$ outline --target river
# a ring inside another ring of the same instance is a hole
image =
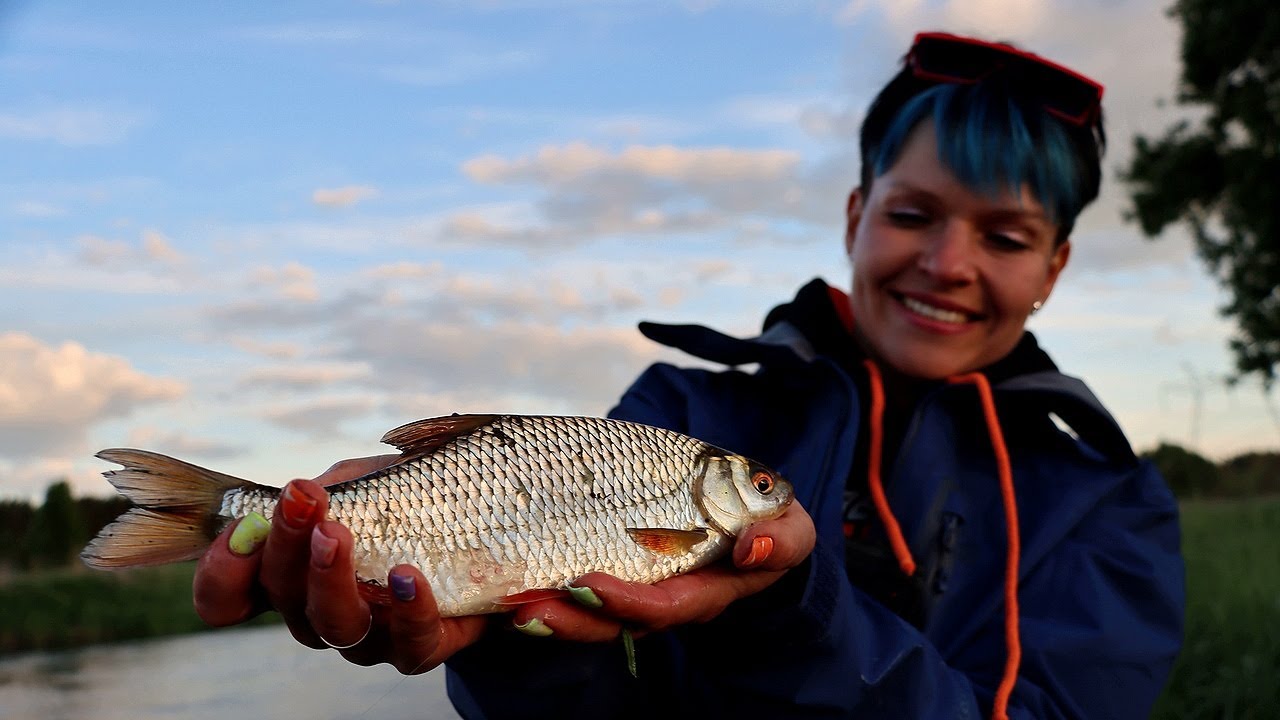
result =
[[[387,665],[365,668],[349,664],[334,652],[314,651],[297,644],[282,625],[232,629],[128,643],[95,646],[73,650],[0,656],[0,718],[7,720],[224,720],[229,718],[327,720],[458,720],[444,690],[444,669],[406,678]]]

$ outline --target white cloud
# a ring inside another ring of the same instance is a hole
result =
[[[150,426],[140,426],[130,430],[126,442],[129,446],[167,454],[178,458],[197,457],[213,459],[223,459],[243,455],[248,449],[243,446],[207,438],[196,437],[182,432],[177,432]]]
[[[134,113],[88,108],[59,107],[41,110],[0,112],[0,137],[15,140],[49,141],[66,146],[88,146],[109,145],[121,142],[142,123],[142,116]]]
[[[495,50],[491,52],[471,52],[459,51],[441,58],[434,64],[401,64],[384,66],[376,71],[379,76],[388,81],[416,86],[431,87],[455,84],[485,76],[509,72],[514,70],[527,71],[539,61],[538,55],[530,52],[517,50]]]
[[[95,235],[83,235],[75,239],[80,251],[79,256],[81,261],[91,266],[112,270],[127,269],[137,270],[146,269],[158,269],[173,270],[182,268],[188,264],[188,258],[174,247],[172,241],[158,230],[147,229],[142,232],[137,244],[121,240],[110,239]]]
[[[377,188],[371,186],[354,185],[328,189],[324,188],[315,190],[312,195],[312,202],[317,205],[331,207],[346,207],[354,205],[364,200],[376,197],[378,193]]]
[[[343,363],[293,363],[286,365],[260,367],[250,371],[241,378],[239,386],[244,389],[259,389],[293,391],[327,388],[337,384],[368,377],[370,373],[368,365],[362,362]]]
[[[316,285],[316,274],[313,269],[295,261],[291,261],[279,267],[259,267],[250,273],[249,282],[254,289],[264,289],[283,298],[303,303],[313,303],[319,299],[319,291]]]
[[[66,209],[61,206],[50,203],[35,201],[21,201],[11,205],[11,213],[17,216],[35,218],[48,218],[61,216],[66,214]]]
[[[471,179],[483,183],[508,183],[531,182],[562,185],[615,173],[664,180],[703,184],[754,180],[773,181],[793,174],[800,161],[795,152],[780,150],[743,150],[731,148],[680,148],[672,146],[633,146],[616,153],[578,142],[562,146],[545,146],[534,155],[509,160],[493,155],[479,157],[464,163],[463,170]]]
[[[104,419],[126,416],[140,406],[176,399],[185,393],[185,385],[171,379],[152,377],[133,368],[123,358],[92,352],[78,343],[66,342],[59,346],[50,346],[25,333],[9,332],[0,335],[0,454],[13,458],[41,457],[83,448],[88,429]]]
[[[344,423],[355,421],[365,417],[376,408],[376,403],[366,395],[355,397],[325,397],[269,409],[262,414],[264,418],[275,425],[319,439],[341,436],[341,428]]]

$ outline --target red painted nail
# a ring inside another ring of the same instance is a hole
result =
[[[759,536],[753,539],[750,553],[740,566],[745,567],[753,567],[762,563],[771,555],[774,545],[772,538],[768,536]]]
[[[292,483],[284,488],[279,505],[279,509],[286,523],[294,527],[304,527],[311,519],[318,504],[316,500],[295,487]]]
[[[318,526],[313,529],[311,540],[311,560],[313,565],[319,569],[327,569],[333,564],[338,544],[338,540],[325,535]]]

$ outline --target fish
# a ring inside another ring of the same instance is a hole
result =
[[[353,533],[355,574],[366,599],[387,603],[386,574],[399,563],[417,566],[427,579],[443,617],[509,611],[514,605],[567,592],[573,580],[589,572],[604,572],[632,582],[652,583],[709,565],[729,552],[737,535],[752,523],[780,516],[794,499],[793,487],[780,474],[753,460],[674,431],[626,421],[582,416],[491,414],[452,415],[415,421],[387,432],[382,439],[402,453],[390,466],[329,487],[328,517],[345,525]],[[196,559],[235,520],[252,512],[271,517],[282,489],[233,477],[150,451],[118,448],[100,451],[96,457],[123,466],[102,475],[134,505],[101,531],[80,554],[88,567],[107,570]]]

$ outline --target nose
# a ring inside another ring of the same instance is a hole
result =
[[[934,232],[930,233],[920,250],[917,262],[918,267],[941,283],[950,285],[972,283],[977,277],[975,258],[977,248],[975,230],[961,221],[950,221],[940,225]]]

